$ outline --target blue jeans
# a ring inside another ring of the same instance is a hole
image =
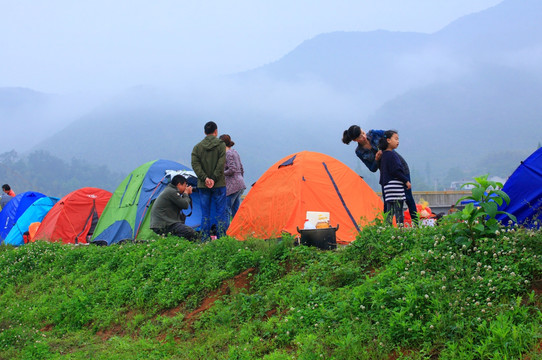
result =
[[[234,217],[240,205],[241,197],[244,191],[244,189],[241,190],[235,193],[231,194],[227,196],[228,202],[228,214],[230,218]]]
[[[212,226],[215,225],[217,232],[217,237],[221,237],[224,236],[229,225],[229,221],[228,217],[227,208],[226,187],[210,188],[197,188],[200,192],[200,202],[202,214],[201,227],[203,241],[207,240],[210,236]]]

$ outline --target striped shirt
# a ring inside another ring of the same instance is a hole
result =
[[[397,180],[391,180],[383,187],[384,193],[384,198],[386,202],[389,202],[405,200],[405,196],[404,185],[401,181]]]

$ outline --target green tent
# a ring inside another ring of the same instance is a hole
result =
[[[168,174],[172,172],[184,171],[188,174],[192,172],[190,168],[176,162],[167,160],[154,160],[142,165],[131,172],[116,189],[100,217],[93,235],[91,242],[100,245],[110,245],[122,241],[148,238],[153,232],[149,229],[150,215],[150,209],[153,202],[170,181]],[[187,225],[194,226],[198,225],[191,223],[201,221],[196,214],[187,219]],[[194,205],[199,204],[197,193],[193,193],[192,198]]]

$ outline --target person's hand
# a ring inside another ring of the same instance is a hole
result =
[[[382,155],[382,150],[378,150],[376,154],[375,155],[375,159],[376,161],[380,161],[380,159]]]
[[[206,187],[208,188],[212,188],[214,185],[214,180],[210,178],[206,178],[205,183]]]
[[[406,181],[408,182],[405,184],[407,189],[411,189],[411,185],[410,181]]]
[[[192,194],[193,190],[192,186],[188,185],[190,186],[187,186],[184,192],[185,194],[190,195]]]

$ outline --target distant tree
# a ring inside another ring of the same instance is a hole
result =
[[[426,182],[430,182],[431,176],[431,166],[429,161],[426,161],[425,173],[426,177],[425,180]]]
[[[17,160],[18,159],[18,155],[16,151],[15,150],[11,150],[11,151],[0,154],[0,163],[5,164],[11,164]]]
[[[428,183],[427,182],[427,178],[414,169],[413,171],[411,168],[411,179],[412,187],[413,191],[425,191],[432,190]]]
[[[28,191],[37,191],[50,196],[61,197],[73,191],[83,187],[95,187],[107,190],[112,192],[123,179],[125,174],[111,172],[105,165],[93,165],[83,160],[73,159],[68,163],[56,157],[45,151],[35,151],[23,158],[18,159],[15,152],[8,153],[0,155],[0,159],[5,159],[6,161],[0,161],[0,178],[3,182],[8,183],[14,188],[17,193]]]
[[[476,164],[476,169],[478,174],[486,174],[498,176],[505,178],[511,175],[520,164],[529,154],[521,151],[505,151],[507,152],[492,153],[481,159],[481,161]],[[476,176],[473,170],[470,175]]]
[[[442,190],[446,190],[450,189],[452,183],[458,181],[469,180],[472,178],[472,174],[471,170],[463,167],[456,166],[452,168],[448,169],[446,176],[442,180],[442,186],[443,186]]]

